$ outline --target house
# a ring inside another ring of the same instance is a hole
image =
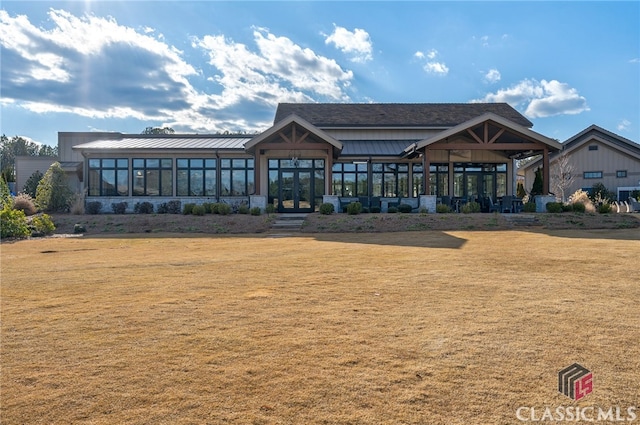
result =
[[[634,142],[595,125],[592,125],[562,143],[562,151],[551,156],[551,167],[556,164],[560,153],[568,155],[568,162],[573,170],[573,183],[564,193],[571,194],[580,189],[588,191],[597,183],[601,183],[609,190],[617,194],[617,199],[623,201],[628,199],[632,191],[640,189],[640,145]],[[524,177],[526,191],[531,191],[536,171],[542,164],[541,159],[530,163],[523,167],[521,173]]]
[[[130,211],[136,203],[146,201],[156,205],[171,200],[194,203],[211,202],[243,203],[264,208],[270,204],[280,212],[313,212],[325,201],[339,207],[341,200],[356,200],[385,209],[392,204],[406,203],[433,211],[438,199],[479,199],[490,196],[494,199],[515,193],[516,159],[539,154],[547,164],[550,156],[562,148],[558,142],[531,130],[532,123],[506,103],[429,104],[340,104],[280,103],[277,108],[273,125],[259,135],[199,135],[187,134],[153,135],[111,133],[59,132],[60,161],[81,165],[77,177],[86,191],[87,201],[101,202],[107,211],[112,203],[126,201]],[[544,177],[545,193],[549,187],[549,176],[547,172]]]

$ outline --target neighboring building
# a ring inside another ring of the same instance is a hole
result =
[[[578,189],[589,190],[597,183],[601,183],[609,190],[617,194],[617,198],[622,201],[627,200],[632,190],[640,190],[640,145],[634,142],[595,125],[594,124],[562,143],[562,151],[568,155],[571,165],[575,168],[574,183],[565,193],[572,194]],[[536,171],[542,164],[542,160],[529,163],[520,171],[524,178],[526,191],[531,191]],[[552,167],[559,154],[554,154],[551,159]]]
[[[125,201],[131,211],[136,202],[147,201],[156,205],[174,199],[194,203],[222,201],[233,204],[244,203],[262,208],[271,203],[281,212],[315,212],[321,203],[330,202],[337,206],[343,198],[362,200],[364,204],[379,205],[384,211],[390,204],[401,202],[434,210],[437,198],[479,199],[490,196],[494,199],[515,194],[515,159],[539,154],[548,162],[550,154],[561,149],[560,143],[531,130],[532,123],[506,103],[430,104],[285,104],[278,105],[273,126],[259,135],[139,135],[115,133],[59,132],[60,161],[82,165],[77,177],[87,192],[87,201],[100,201],[107,212],[111,203]],[[544,183],[548,193],[549,177],[546,173]]]

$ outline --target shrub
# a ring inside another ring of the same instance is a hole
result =
[[[179,200],[172,200],[167,203],[167,212],[170,214],[180,214],[181,212],[181,201]]]
[[[232,209],[231,206],[225,203],[219,203],[218,206],[218,213],[221,215],[228,215],[232,213]]]
[[[188,215],[193,213],[193,208],[194,208],[196,204],[194,203],[186,203],[183,208],[182,212],[184,215]]]
[[[213,213],[212,208],[214,204],[215,203],[206,202],[208,203],[203,203],[202,206],[203,206],[205,210],[205,214],[211,214]]]
[[[202,205],[194,205],[192,209],[192,214],[198,216],[204,216],[205,214],[205,207]]]
[[[113,213],[118,214],[125,214],[128,206],[128,202],[120,202],[116,203],[112,203],[111,206]]]
[[[49,215],[45,214],[40,214],[32,217],[30,225],[31,231],[31,236],[40,236],[49,235],[53,233],[55,229],[55,226]]]
[[[398,212],[398,208],[393,206],[387,209],[387,213],[396,213]]]
[[[481,207],[479,203],[478,203],[474,201],[473,202],[469,202],[463,205],[462,208],[462,212],[466,214],[471,213],[478,213],[481,211]]]
[[[149,214],[153,213],[154,209],[154,207],[152,203],[148,202],[144,201],[146,202],[140,202],[135,204],[134,207],[134,213],[139,214]]]
[[[168,212],[168,208],[167,203],[162,203],[158,205],[156,212],[159,214],[167,214]]]
[[[65,174],[59,162],[55,162],[48,169],[39,183],[36,192],[36,204],[39,209],[43,211],[64,212],[68,211],[73,195],[72,191],[68,187]]]
[[[381,212],[381,208],[378,206],[374,206],[370,207],[370,212],[373,213],[379,213]]]
[[[437,204],[436,207],[436,213],[451,213],[452,211],[451,207],[447,205],[443,204]]]
[[[400,213],[411,213],[412,209],[412,206],[408,204],[400,204],[397,208]]]
[[[428,214],[428,209],[424,207],[420,207],[422,208],[419,208],[419,212],[421,215]]]
[[[275,213],[276,212],[276,208],[275,205],[271,204],[268,204],[265,209],[266,213],[271,214]]]
[[[579,202],[575,202],[577,203],[569,204],[572,208],[572,211],[580,213],[584,213],[586,210],[586,208],[584,204]]]
[[[573,206],[570,204],[562,204],[562,211],[565,212],[569,212],[573,211]]]
[[[585,212],[591,213],[595,213],[596,210],[594,205],[590,198],[588,193],[580,189],[573,194],[569,198],[568,202],[573,205],[574,204],[579,203],[583,204],[585,208]]]
[[[260,207],[254,207],[250,209],[250,214],[253,216],[257,216],[261,215],[261,211]]]
[[[327,215],[329,215],[333,213],[335,209],[334,205],[331,203],[324,203],[320,205],[319,210],[320,214]]]
[[[347,205],[347,213],[350,215],[356,215],[361,213],[362,209],[362,204],[359,202],[352,202]]]
[[[536,206],[535,202],[527,202],[523,204],[523,211],[529,213],[535,213],[536,211]]]
[[[603,204],[599,205],[597,211],[601,214],[611,213],[612,209],[611,204],[607,203],[601,203]]]
[[[547,212],[552,213],[560,213],[563,211],[562,204],[558,202],[549,202],[546,204],[546,208]]]
[[[595,183],[592,187],[590,192],[589,197],[593,202],[597,204],[604,203],[609,203],[614,200],[616,196],[614,192],[610,191],[606,188],[603,183]]]
[[[70,202],[70,212],[75,215],[81,215],[85,213],[85,198],[84,193],[79,192],[74,194]]]
[[[29,228],[25,214],[22,210],[15,210],[6,203],[0,213],[0,238],[4,239],[7,238],[26,238],[31,234],[31,230]],[[0,180],[4,180],[1,177]]]
[[[23,188],[23,192],[30,195],[33,199],[36,197],[37,188],[40,182],[44,175],[38,170],[29,177],[25,183]]]
[[[240,214],[249,214],[249,206],[248,206],[245,204],[241,204],[238,206],[237,213]]]
[[[75,225],[74,223],[74,234],[77,234],[86,233],[87,230],[85,225],[76,223]]]
[[[28,216],[34,215],[37,211],[34,201],[30,195],[25,193],[20,193],[14,198],[13,203],[13,208],[17,210],[21,210]]]
[[[99,214],[102,208],[102,203],[99,201],[91,201],[86,204],[85,212],[89,214],[96,215],[94,214]]]

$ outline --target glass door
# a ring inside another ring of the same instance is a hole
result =
[[[313,212],[312,171],[292,170],[281,170],[279,182],[280,201],[278,206],[279,212]]]

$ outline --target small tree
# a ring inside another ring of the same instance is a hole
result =
[[[6,206],[11,209],[13,205],[13,199],[11,195],[10,190],[7,183],[3,177],[0,177],[0,208],[4,208]]]
[[[39,183],[43,177],[43,175],[38,169],[28,178],[23,188],[23,192],[29,195],[33,198],[35,198],[37,189]]]
[[[532,188],[530,194],[532,198],[537,195],[542,195],[543,193],[543,184],[542,167],[538,167],[535,172],[535,176]]]
[[[40,210],[50,212],[63,212],[68,210],[70,202],[73,198],[73,193],[67,185],[66,177],[64,171],[61,167],[59,162],[55,162],[46,172],[38,185],[36,192],[36,205]]]
[[[523,198],[526,196],[526,192],[524,186],[522,182],[518,182],[517,184],[517,188],[516,193],[517,197],[522,199]]]
[[[571,187],[575,181],[575,175],[576,169],[570,160],[569,155],[563,151],[551,167],[551,186],[555,193],[560,195],[562,202],[565,202],[566,198],[566,193]]]

